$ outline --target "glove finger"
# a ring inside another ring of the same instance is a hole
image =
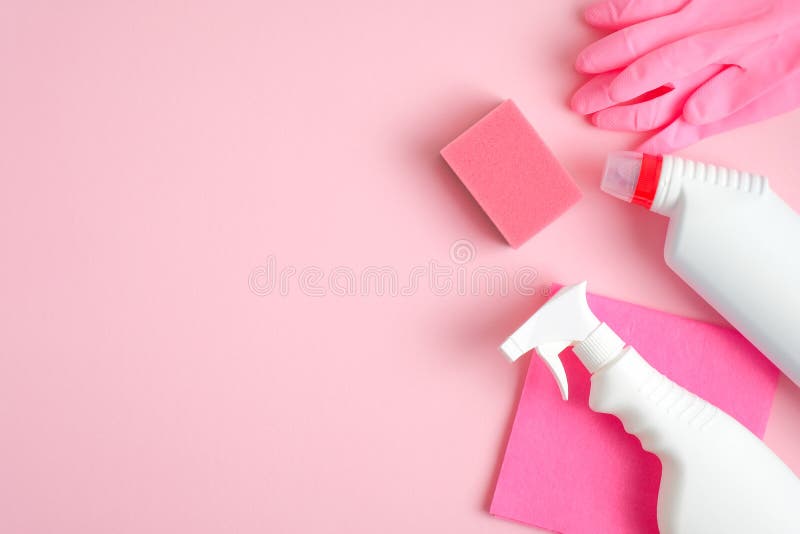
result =
[[[758,58],[750,65],[744,67],[732,66],[702,87],[688,99],[683,112],[684,119],[693,124],[705,124],[718,121],[740,110],[786,80],[787,76],[791,76],[800,71],[800,53],[794,51],[781,57],[787,57],[788,61],[770,61],[763,57]]]
[[[673,122],[640,145],[636,149],[637,151],[648,154],[666,154],[670,153],[699,141],[702,137],[700,130],[702,126],[699,127],[686,123],[680,116]]]
[[[598,127],[613,130],[638,131],[647,131],[663,127],[681,116],[687,99],[700,87],[719,73],[723,67],[714,65],[705,68],[692,75],[680,80],[671,90],[654,98],[635,104],[614,106],[596,113],[592,118],[592,122]]]
[[[792,110],[800,106],[800,74],[795,74],[767,92],[738,111],[716,122],[700,125],[690,124],[682,116],[639,146],[638,151],[654,154],[669,153],[694,143],[707,137],[776,116]]]
[[[640,132],[653,130],[662,127],[680,116],[684,99],[674,99],[674,90],[664,95],[648,101],[631,105],[617,106],[602,110],[594,114],[591,119],[593,124],[600,128],[609,130],[632,131]]]
[[[612,29],[617,29],[647,20],[676,12],[685,6],[689,0],[605,0],[588,6],[584,12],[584,18],[588,24],[596,27]]]
[[[576,60],[575,66],[578,71],[593,74],[624,68],[640,57],[674,41],[695,33],[692,22],[688,17],[682,16],[682,11],[666,16],[644,21],[638,24],[626,27],[593,43],[580,52]]]
[[[774,87],[766,91],[762,95],[734,113],[718,121],[700,126],[708,131],[715,133],[760,121],[778,115],[791,111],[800,106],[800,71],[790,76]]]
[[[612,81],[621,71],[612,71],[612,72],[595,75],[575,92],[571,100],[570,105],[573,110],[580,114],[587,115],[614,105],[616,103],[610,98],[608,90]]]
[[[726,28],[702,33],[678,40],[661,47],[637,59],[627,66],[612,83],[609,89],[611,98],[619,102],[628,100],[677,79],[681,79],[705,67],[719,62],[724,58],[729,58],[749,43],[751,37],[742,34],[740,29]]]

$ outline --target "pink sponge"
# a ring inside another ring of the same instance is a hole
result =
[[[581,191],[511,100],[506,100],[443,149],[441,154],[512,247],[517,248],[528,239],[554,220],[580,199]]]

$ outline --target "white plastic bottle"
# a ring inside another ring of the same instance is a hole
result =
[[[639,204],[657,213],[671,217],[664,250],[666,262],[675,272],[796,383],[800,386],[800,216],[770,189],[767,179],[761,176],[692,161],[673,156],[653,156],[632,152],[617,152],[609,155],[601,187],[606,192],[623,200]]]
[[[674,383],[654,369],[631,347],[627,346],[610,328],[595,317],[587,305],[584,282],[560,290],[500,347],[512,362],[533,348],[544,359],[557,381],[564,399],[568,393],[566,376],[558,354],[569,345],[592,375],[589,404],[593,411],[616,415],[622,422],[626,431],[638,437],[644,449],[658,455],[662,465],[662,475],[657,508],[659,530],[663,534],[787,534],[800,532],[800,481],[788,467],[750,431],[724,412]]]

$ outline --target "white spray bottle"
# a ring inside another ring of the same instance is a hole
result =
[[[800,480],[764,443],[729,415],[676,384],[650,366],[633,347],[628,346],[591,312],[586,299],[586,286],[584,282],[560,290],[499,348],[512,362],[533,348],[542,357],[555,378],[564,399],[568,396],[567,377],[558,354],[569,346],[592,375],[589,405],[596,412],[613,414],[621,420],[626,431],[638,437],[644,449],[658,455],[662,465],[662,477],[658,500],[658,524],[661,533],[710,534],[787,534],[800,532]]]
[[[670,218],[664,255],[669,266],[791,379],[800,386],[800,216],[770,189],[767,179],[762,176],[670,156],[654,156],[631,152],[616,152],[609,154],[601,187],[607,193]]]

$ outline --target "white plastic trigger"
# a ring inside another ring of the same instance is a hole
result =
[[[559,354],[571,344],[568,342],[552,342],[542,344],[535,348],[536,353],[541,357],[547,366],[556,382],[563,400],[568,400],[568,382],[565,370]]]
[[[558,354],[568,347],[582,342],[602,324],[589,308],[586,298],[586,281],[574,285],[563,287],[553,296],[500,346],[500,350],[511,362],[515,361],[532,349],[542,358],[556,381],[563,400],[568,400],[568,385],[566,373]]]

